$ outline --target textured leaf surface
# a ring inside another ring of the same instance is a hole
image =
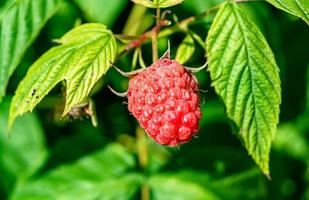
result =
[[[191,57],[193,55],[195,48],[195,46],[193,38],[189,35],[187,35],[182,42],[177,50],[176,55],[176,56],[175,60],[182,64],[186,63]]]
[[[173,6],[181,3],[182,2],[184,1],[182,0],[132,0],[134,3],[142,5],[146,7],[153,8],[158,8],[156,7],[164,8]]]
[[[8,138],[8,131],[7,122],[9,110],[10,100],[6,97],[0,105],[0,173],[1,175],[0,184],[6,191],[8,194],[14,187],[15,181],[21,180],[26,178],[33,174],[44,163],[46,156],[46,150],[45,146],[44,133],[39,122],[37,118],[34,114],[27,114],[22,118],[17,120],[12,128],[11,133],[12,133],[11,138]]]
[[[237,126],[241,137],[247,150],[265,174],[269,174],[269,155],[272,141],[275,135],[277,125],[279,118],[279,107],[281,100],[281,94],[279,72],[273,54],[264,37],[258,29],[244,14],[235,3],[225,3],[220,9],[215,18],[206,41],[209,65],[209,69],[213,85],[216,91],[222,98],[226,106],[228,116],[230,117]]]
[[[119,199],[123,200],[130,199],[135,195],[141,180],[137,174],[131,174],[127,172],[135,166],[135,161],[133,155],[129,154],[122,146],[115,144],[111,144],[104,149],[98,152],[81,159],[75,163],[61,167],[51,171],[43,177],[28,183],[18,188],[11,199],[31,200],[52,199],[70,200],[73,199],[87,200],[94,199]]]
[[[12,74],[17,66],[20,62],[27,49],[35,39],[44,25],[47,21],[55,12],[62,1],[63,0],[0,0],[3,1],[0,5],[0,102],[5,94],[6,87],[8,83],[9,78]]]
[[[307,0],[267,0],[267,1],[276,7],[301,18],[309,25],[309,1]]]
[[[17,116],[32,110],[53,87],[62,80],[66,80],[66,101],[63,116],[69,111],[71,107],[81,102],[90,92],[92,88],[97,81],[110,67],[110,62],[114,60],[116,53],[116,43],[113,35],[104,25],[92,23],[94,24],[86,24],[75,28],[63,36],[59,41],[61,45],[52,48],[37,60],[30,68],[24,79],[20,83],[17,89],[11,105],[9,120],[10,126]]]

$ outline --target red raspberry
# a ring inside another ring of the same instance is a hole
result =
[[[154,63],[149,67],[135,76],[129,81],[128,96],[128,109],[135,117],[139,122],[142,128],[144,128],[150,137],[160,144],[172,146],[176,146],[192,139],[192,135],[196,134],[199,128],[199,121],[201,117],[199,96],[197,91],[198,87],[197,79],[180,64],[173,60],[167,59],[163,59]]]

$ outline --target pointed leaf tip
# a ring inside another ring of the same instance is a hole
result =
[[[226,2],[221,7],[217,14],[211,27],[206,41],[207,53],[210,74],[215,91],[221,96],[226,106],[226,111],[229,118],[233,120],[237,126],[241,137],[248,152],[266,176],[269,176],[269,157],[272,141],[274,138],[279,120],[279,108],[281,101],[281,90],[279,74],[279,69],[274,58],[274,56],[267,42],[257,26],[250,21],[237,4],[230,2]]]
[[[307,0],[266,0],[267,2],[284,11],[301,18],[309,25],[309,1]]]

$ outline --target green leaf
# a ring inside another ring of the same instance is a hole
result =
[[[213,7],[218,5],[223,2],[225,1],[223,0],[206,0],[208,1],[202,0],[185,0],[184,2],[183,0],[182,6],[185,8],[189,11],[194,13],[195,14],[199,14]]]
[[[268,2],[276,7],[301,18],[309,25],[309,1],[307,0],[267,0],[267,2]]]
[[[177,50],[175,60],[182,64],[186,63],[191,57],[193,54],[195,50],[195,46],[193,38],[189,35],[187,35],[182,42]]]
[[[209,69],[213,85],[216,91],[222,98],[226,106],[227,114],[237,126],[241,137],[248,152],[266,175],[269,175],[269,155],[271,147],[271,143],[274,138],[279,117],[279,106],[281,102],[281,95],[279,71],[272,52],[265,39],[257,27],[249,20],[235,3],[225,3],[221,7],[216,16],[209,32],[206,42],[209,65]]]
[[[306,86],[306,111],[309,115],[309,70],[307,70],[306,83],[307,83]],[[309,69],[309,63],[307,66],[307,69]]]
[[[152,141],[148,141],[148,144],[146,144],[148,149],[148,160],[147,171],[151,173],[156,173],[164,168],[170,162],[172,157],[172,153],[165,148],[164,146],[158,145],[154,142]]]
[[[309,146],[306,138],[304,133],[302,132],[300,127],[296,126],[298,125],[297,121],[291,121],[293,122],[286,123],[279,126],[278,131],[275,142],[274,143],[274,147],[278,152],[287,154],[288,155],[293,158],[306,161],[309,157]],[[308,119],[304,120],[307,121]],[[293,143],[293,145],[290,144]]]
[[[146,7],[153,8],[164,8],[173,6],[179,4],[183,2],[183,0],[152,0],[154,1],[150,0],[132,0],[134,3],[142,5]]]
[[[184,180],[176,175],[168,174],[162,174],[160,175],[156,175],[150,178],[148,183],[149,183],[153,199],[156,200],[185,200],[189,199],[194,200],[217,200],[219,199],[214,193],[210,191],[198,184],[199,183]]]
[[[127,4],[129,2],[126,0],[112,0],[114,1],[106,0],[74,0],[79,7],[83,12],[87,20],[93,22],[98,22],[107,25],[108,27],[112,26],[120,14]]]
[[[37,60],[30,68],[26,76],[20,83],[17,89],[10,108],[9,124],[11,125],[16,117],[28,111],[32,111],[33,109],[54,86],[62,80],[66,80],[66,101],[63,115],[67,114],[70,109],[75,105],[82,102],[90,92],[92,88],[102,75],[106,73],[110,66],[110,62],[114,60],[116,53],[116,43],[113,35],[104,25],[92,23],[79,26],[70,31],[57,41],[62,44],[52,48]]]
[[[149,0],[132,0],[134,3],[139,4],[146,7],[152,8],[156,8],[157,7],[153,5],[153,1]]]
[[[155,175],[149,179],[150,188],[152,189],[153,199],[190,199],[194,200],[199,199],[222,199],[226,200],[245,199],[256,199],[265,193],[265,189],[262,185],[266,182],[257,181],[262,177],[261,172],[256,168],[251,169],[231,174],[227,174],[223,177],[217,175],[213,176],[207,173],[194,170],[185,169],[185,170],[169,172],[162,174]],[[263,178],[262,181],[266,179]]]
[[[244,199],[260,199],[265,196],[265,185],[267,184],[265,179],[258,168],[254,167],[254,168],[229,175],[219,179],[218,178],[214,179],[211,183],[212,188],[219,196],[220,194],[221,199],[227,200]]]
[[[32,175],[44,163],[47,153],[45,148],[45,144],[44,133],[39,122],[37,118],[34,114],[27,114],[22,118],[17,120],[13,127],[11,131],[12,133],[11,138],[8,138],[7,130],[8,131],[7,123],[10,101],[6,97],[0,105],[0,147],[1,151],[0,160],[0,170],[1,174],[0,185],[9,193],[14,187],[15,181],[22,181]]]
[[[141,182],[141,177],[137,174],[132,174],[127,171],[132,170],[136,163],[134,157],[123,147],[117,144],[111,144],[104,149],[98,152],[83,158],[73,164],[63,166],[51,171],[38,179],[30,182],[18,188],[11,198],[16,200],[57,199],[65,200],[76,199],[84,200],[89,199],[120,199],[124,200],[133,198]]]
[[[26,51],[38,35],[40,31],[46,23],[49,18],[53,15],[59,6],[62,0],[0,0],[4,1],[0,6],[0,102],[5,94],[6,87],[8,83],[10,77],[21,60]]]
[[[73,124],[70,129],[71,134],[64,136],[57,140],[54,144],[50,146],[50,150],[49,157],[44,169],[49,169],[59,165],[65,163],[71,162],[85,155],[98,150],[102,148],[102,146],[108,142],[108,140],[105,136],[107,135],[104,128],[100,126],[96,127],[89,123],[84,123],[78,122]],[[66,148],[69,146],[74,146],[74,148]],[[61,132],[58,134],[62,134]]]
[[[191,182],[199,185],[204,188],[206,188],[221,199],[227,200],[244,199],[257,199],[260,195],[264,193],[263,186],[261,189],[261,182],[257,181],[259,177],[262,177],[260,170],[255,167],[248,170],[248,169],[231,174],[224,174],[224,177],[218,176],[212,176],[204,172],[199,172],[195,170],[184,170],[177,173],[177,177],[182,180]]]

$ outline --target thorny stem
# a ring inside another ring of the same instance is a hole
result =
[[[148,31],[141,35],[136,39],[131,42],[126,46],[124,50],[119,53],[116,60],[120,57],[127,52],[132,49],[140,46],[150,39],[152,40],[153,62],[157,60],[158,58],[158,54],[157,39],[159,38],[168,36],[180,31],[181,30],[187,29],[188,25],[194,21],[210,14],[219,8],[221,4],[218,4],[220,5],[214,7],[199,15],[186,18],[177,24],[170,27],[159,33],[161,26],[167,26],[169,23],[169,21],[165,19],[160,20],[160,11],[161,10],[157,9],[157,14],[156,19],[157,23],[155,27],[149,31]],[[130,36],[126,35],[124,36],[118,35],[119,38],[136,38],[136,36]]]
[[[159,19],[161,18],[157,16],[160,15],[160,9],[157,9],[157,13],[156,18],[157,23],[156,25],[152,30],[148,31],[143,34],[139,36],[121,35],[116,35],[120,38],[126,38],[128,39],[133,38],[137,38],[127,45],[124,50],[119,53],[116,60],[120,58],[123,54],[127,53],[128,51],[132,49],[140,46],[146,42],[150,39],[152,40],[153,58],[154,61],[158,59],[157,39],[160,38],[169,36],[177,32],[182,31],[187,31],[189,25],[194,22],[198,20],[211,14],[220,8],[220,7],[223,3],[220,4],[211,8],[208,10],[199,14],[199,15],[189,17],[184,19],[178,23],[166,29],[159,33],[161,26],[167,26],[169,21],[164,19]],[[257,2],[264,1],[266,0],[234,0],[235,3],[253,2],[255,1]]]
[[[123,39],[138,38],[131,42],[119,53],[118,54],[114,62],[116,62],[119,58],[130,50],[140,46],[146,42],[149,38],[152,38],[153,32],[154,34],[155,32],[158,37],[158,33],[162,25],[163,26],[167,26],[169,23],[169,21],[165,19],[161,19],[158,24],[149,31],[146,32],[139,36],[120,35],[116,35],[117,38]]]

